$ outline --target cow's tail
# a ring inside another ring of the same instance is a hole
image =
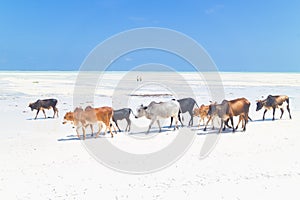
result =
[[[183,113],[180,106],[179,105],[179,110],[178,117],[181,118],[177,120],[180,120],[181,119],[183,123],[184,119],[184,118],[182,114]],[[181,114],[181,115],[180,116],[180,114]]]
[[[248,119],[251,121],[253,121],[250,117],[248,114]]]
[[[198,109],[199,107],[199,106],[195,100],[195,105],[196,105]]]
[[[287,106],[289,106],[289,97],[287,95],[286,98]]]
[[[130,109],[130,113],[136,118],[138,117],[133,113],[132,109]]]

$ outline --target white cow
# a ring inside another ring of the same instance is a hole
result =
[[[174,131],[176,127],[178,130],[178,114],[180,109],[180,105],[178,101],[174,100],[170,100],[172,101],[164,102],[160,102],[158,103],[153,101],[147,106],[145,106],[141,105],[137,110],[137,118],[145,116],[147,118],[151,120],[147,133],[150,131],[151,127],[156,120],[157,122],[157,123],[159,127],[159,132],[161,132],[161,128],[159,120],[161,118],[166,118],[173,117],[175,120],[175,126]]]

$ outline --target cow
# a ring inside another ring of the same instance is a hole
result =
[[[111,134],[111,138],[113,135],[111,128],[111,124],[113,113],[113,108],[109,107],[104,106],[106,107],[95,108],[89,107],[84,110],[81,108],[77,108],[72,112],[68,112],[65,114],[63,124],[64,124],[69,121],[75,125],[78,138],[80,138],[79,132],[78,132],[80,128],[82,128],[83,134],[83,139],[85,139],[86,138],[85,129],[88,125],[96,124],[97,123],[99,127],[99,129],[97,133],[96,134],[95,138],[97,138],[102,128],[102,123],[106,124],[106,129],[104,133],[105,134],[108,128]],[[92,131],[93,133],[93,128]]]
[[[180,105],[178,101],[174,100],[170,100],[172,101],[163,102],[159,102],[159,103],[152,101],[148,106],[144,106],[142,105],[138,108],[137,109],[137,114],[136,118],[139,118],[144,116],[149,119],[151,120],[151,122],[147,131],[148,134],[151,128],[151,127],[155,121],[156,121],[159,127],[159,132],[161,132],[161,128],[159,120],[161,118],[166,118],[173,117],[175,120],[175,124],[174,131],[177,127],[178,130],[178,114],[180,109]]]
[[[28,107],[30,107],[33,112],[34,109],[38,110],[37,111],[36,115],[34,119],[37,119],[38,114],[40,110],[42,110],[44,114],[45,118],[47,118],[44,110],[47,109],[48,109],[48,110],[52,108],[54,112],[53,118],[55,117],[55,113],[56,114],[58,118],[58,109],[56,108],[57,100],[55,99],[46,99],[40,100],[39,98],[36,102],[32,103],[30,103]]]
[[[209,105],[206,105],[206,107],[203,103],[200,107],[201,108],[194,108],[193,115],[194,116],[196,116],[200,118],[199,120],[198,129],[200,126],[202,120],[204,125],[205,125],[205,118],[208,118],[209,120],[210,116],[208,115]]]
[[[126,119],[127,123],[127,125],[125,131],[126,131],[130,132],[131,124],[130,115],[131,113],[135,116],[131,109],[129,108],[122,108],[124,109],[114,110],[113,118],[112,119],[113,121],[116,125],[120,133],[121,131],[121,130],[118,125],[117,122],[119,120],[121,120]]]
[[[280,108],[281,112],[281,114],[280,118],[281,120],[284,112],[283,106],[284,108],[284,102],[288,103],[287,104],[287,107],[286,107],[289,113],[289,118],[292,119],[290,112],[289,103],[289,97],[285,95],[277,95],[275,96],[269,95],[266,99],[262,100],[257,100],[257,106],[256,111],[258,111],[262,109],[264,106],[265,110],[263,114],[263,120],[265,120],[265,115],[268,109],[273,109],[273,116],[272,120],[275,120],[275,112],[276,108]]]
[[[228,101],[227,100],[223,100],[221,104],[218,104],[214,103],[209,106],[209,109],[208,114],[212,116],[215,115],[221,118],[221,125],[219,130],[219,134],[220,133],[223,127],[223,130],[225,130],[225,125],[229,126],[228,122],[230,119],[233,131],[234,133],[236,129],[237,129],[240,122],[242,121],[243,125],[243,131],[246,131],[246,125],[248,121],[249,117],[248,115],[249,113],[250,102],[245,98],[240,98]],[[236,127],[234,127],[233,118],[233,116],[239,116],[239,121]]]
[[[180,106],[180,110],[178,114],[178,118],[182,126],[183,126],[183,124],[180,117],[180,113],[184,113],[188,112],[189,113],[191,118],[190,119],[189,124],[188,122],[188,126],[193,126],[193,110],[196,104],[197,108],[199,108],[199,107],[195,100],[194,99],[189,97],[190,98],[185,98],[177,100],[179,102]],[[172,126],[173,118],[172,116],[171,119],[170,127]]]

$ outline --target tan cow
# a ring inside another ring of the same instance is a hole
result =
[[[77,108],[72,112],[67,112],[64,117],[64,121],[63,124],[67,123],[67,121],[73,123],[76,127],[77,136],[80,138],[79,132],[78,132],[80,128],[82,128],[83,134],[83,139],[87,138],[86,137],[85,128],[89,125],[91,125],[92,132],[93,131],[92,126],[92,124],[98,124],[99,129],[95,137],[96,139],[98,136],[102,128],[102,124],[105,124],[106,128],[104,134],[105,134],[108,128],[111,134],[111,138],[113,135],[111,128],[111,122],[113,114],[113,109],[110,107],[105,107],[95,108],[89,107],[84,110],[81,108]],[[115,131],[116,132],[115,128],[113,127]]]
[[[207,118],[209,123],[210,119],[211,120],[209,115],[208,114],[209,109],[209,105],[205,105],[203,104],[199,107],[201,108],[195,108],[193,114],[193,115],[198,117],[200,118],[199,121],[198,128],[200,127],[201,121],[203,121],[203,125],[205,125],[205,119]]]
[[[208,114],[212,116],[216,116],[216,115],[221,118],[221,126],[219,132],[221,132],[222,126],[224,131],[225,129],[225,125],[229,126],[228,125],[228,121],[230,120],[232,125],[233,131],[234,132],[236,128],[237,129],[240,122],[242,121],[243,125],[243,131],[247,130],[246,129],[246,125],[248,121],[249,117],[248,115],[249,111],[250,103],[246,98],[240,98],[228,101],[227,100],[223,100],[221,104],[217,104],[215,103],[210,105],[209,108]],[[239,116],[239,120],[238,124],[235,129],[233,121],[233,116]],[[224,123],[224,128],[223,126]]]

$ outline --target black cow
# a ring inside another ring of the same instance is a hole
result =
[[[289,113],[289,118],[292,119],[290,112],[289,103],[289,97],[285,95],[280,95],[274,96],[270,95],[264,100],[257,100],[257,106],[256,111],[258,111],[264,107],[265,109],[264,113],[263,114],[263,120],[265,119],[265,115],[268,109],[273,109],[273,116],[272,120],[276,119],[275,118],[275,112],[276,108],[280,108],[281,112],[280,120],[282,118],[284,111],[283,107],[283,103],[285,102],[287,103],[287,107],[286,107]]]
[[[127,127],[126,127],[125,131],[130,131],[131,124],[130,115],[131,113],[136,117],[130,108],[122,108],[124,109],[114,110],[113,114],[113,118],[112,118],[117,127],[120,133],[121,131],[117,123],[118,120],[121,120],[126,119],[127,123]]]
[[[40,110],[42,110],[44,114],[44,115],[46,119],[46,115],[44,109],[50,109],[52,108],[54,112],[53,118],[54,118],[56,113],[57,117],[58,117],[58,109],[56,108],[57,100],[55,99],[48,99],[40,100],[40,99],[33,103],[30,103],[29,106],[33,112],[34,109],[38,110],[37,111],[36,115],[34,119],[36,119]]]
[[[177,100],[179,102],[180,106],[180,110],[178,114],[178,118],[182,126],[183,126],[183,124],[180,117],[180,113],[184,113],[189,112],[190,116],[191,116],[190,120],[188,124],[188,126],[193,126],[193,112],[195,104],[199,109],[198,103],[197,105],[196,101],[192,98],[185,98]],[[172,125],[173,119],[171,116],[171,121],[170,128]]]

